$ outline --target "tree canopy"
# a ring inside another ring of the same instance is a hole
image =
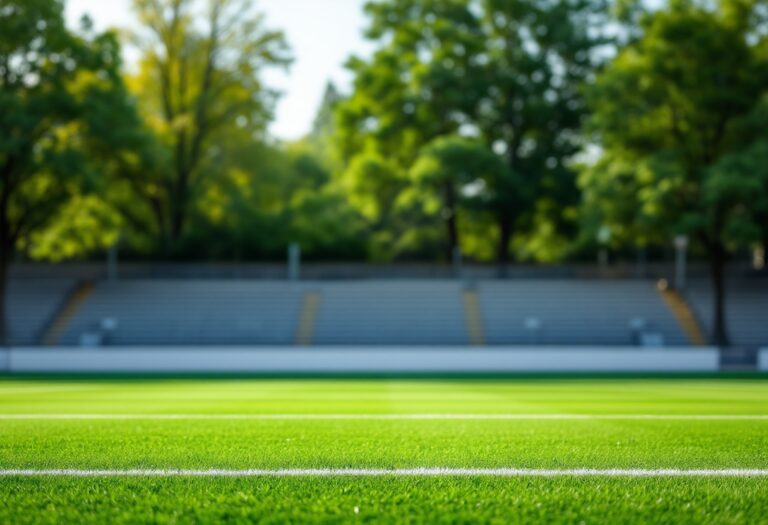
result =
[[[456,136],[476,140],[505,160],[516,190],[497,188],[491,221],[496,231],[485,242],[495,237],[497,259],[503,269],[508,261],[511,238],[516,232],[521,239],[537,237],[537,226],[546,221],[565,235],[575,231],[579,196],[570,160],[582,147],[580,128],[586,111],[581,89],[602,60],[597,50],[610,42],[600,31],[608,16],[603,2],[585,1],[556,3],[531,0],[473,2],[469,0],[433,1],[400,1],[370,2],[366,7],[372,21],[367,36],[379,46],[370,60],[352,59],[349,66],[356,78],[352,95],[339,106],[339,144],[342,158],[354,166],[356,156],[382,155],[391,161],[402,182],[402,191],[409,192],[407,176],[425,146],[442,137]],[[442,215],[449,223],[446,232],[449,252],[459,246],[461,234],[451,218],[456,216],[454,199],[444,197]],[[445,197],[462,191],[451,178],[443,180],[443,188],[431,187]],[[382,228],[392,229],[398,220],[380,221]]]
[[[268,67],[287,65],[291,60],[283,33],[266,28],[263,15],[255,11],[251,0],[206,0],[202,16],[196,16],[199,3],[192,0],[134,0],[134,7],[142,27],[133,40],[143,53],[138,77],[132,79],[150,125],[168,150],[169,164],[161,175],[150,180],[151,190],[144,185],[138,195],[147,197],[155,212],[157,227],[167,253],[171,253],[182,236],[194,206],[195,196],[203,190],[206,177],[216,173],[218,144],[229,127],[247,128],[252,134],[262,135],[271,116],[275,93],[265,87],[260,74]]]

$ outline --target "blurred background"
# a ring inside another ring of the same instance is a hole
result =
[[[768,345],[768,281],[765,269],[768,223],[768,3],[763,0],[601,1],[597,0],[185,0],[0,0],[0,344],[19,346],[242,345],[516,345],[713,346],[734,348],[735,363],[754,363],[757,348]]]

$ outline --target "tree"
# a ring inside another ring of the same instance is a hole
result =
[[[407,187],[408,173],[424,147],[436,138],[471,131],[471,114],[479,96],[481,64],[475,58],[481,53],[483,42],[478,19],[466,0],[390,0],[383,2],[370,2],[365,6],[371,20],[366,36],[380,46],[369,61],[352,58],[347,65],[355,76],[353,94],[337,106],[337,137],[342,161],[357,180],[356,187],[363,191],[394,187],[391,181],[400,181],[400,190]],[[407,233],[398,229],[401,224],[410,230],[414,219],[400,220],[396,209],[379,207],[388,214],[372,221],[376,226],[374,237],[398,239]],[[373,159],[385,169],[370,169],[369,176],[382,175],[386,180],[362,182],[360,176],[364,167],[371,168]],[[382,195],[371,194],[354,200],[371,202],[381,199]],[[454,193],[456,188],[441,188],[444,194]],[[458,244],[455,238],[451,242],[450,253]]]
[[[166,252],[170,253],[183,234],[196,198],[200,194],[206,173],[215,172],[214,161],[218,135],[228,127],[239,126],[263,132],[270,117],[275,94],[264,86],[260,75],[266,67],[287,65],[290,61],[287,45],[282,33],[265,29],[263,15],[254,12],[251,0],[207,0],[204,20],[201,24],[195,14],[199,3],[194,0],[134,0],[134,5],[144,29],[134,39],[143,53],[140,75],[134,80],[152,128],[158,132],[169,149],[171,162],[168,171],[148,182],[152,189],[146,188],[140,193],[147,196],[156,214],[159,230],[166,246]]]
[[[480,141],[448,136],[437,139],[423,149],[421,154],[411,171],[411,176],[415,183],[414,190],[418,195],[428,199],[433,195],[439,195],[437,203],[425,206],[442,219],[446,228],[446,249],[451,250],[460,247],[459,228],[459,218],[460,208],[470,204],[492,214],[496,218],[513,210],[508,209],[513,203],[514,195],[520,195],[520,180],[507,167],[504,161]]]
[[[663,246],[668,240],[668,232],[660,231],[657,221],[653,218],[653,214],[644,210],[644,193],[638,185],[637,181],[649,176],[654,167],[619,155],[615,152],[605,151],[597,161],[581,165],[578,181],[579,186],[582,190],[582,207],[581,211],[583,243],[593,247],[601,233],[607,226],[611,232],[609,248],[633,248],[644,250],[652,246]]]
[[[344,100],[342,95],[333,83],[329,82],[326,87],[322,100],[312,124],[312,129],[302,142],[305,142],[313,156],[320,160],[330,169],[337,168],[339,164],[333,142],[335,137],[336,131],[335,111],[337,106]]]
[[[749,150],[756,138],[749,124],[768,85],[768,62],[762,50],[766,44],[765,33],[755,32],[753,10],[757,4],[739,0],[722,0],[713,6],[691,0],[672,0],[668,7],[645,17],[641,37],[628,45],[599,77],[591,92],[591,106],[594,112],[591,122],[608,158],[634,167],[629,180],[635,187],[634,196],[639,202],[625,202],[625,206],[637,206],[643,222],[650,224],[657,235],[689,234],[708,256],[715,295],[713,318],[713,341],[722,347],[729,343],[725,319],[725,267],[729,251],[754,236],[754,204],[760,200],[743,194],[749,188],[757,192],[757,173],[743,167],[745,162],[754,168],[758,152]]]
[[[606,18],[604,0],[572,0],[554,3],[542,0],[389,0],[367,4],[372,23],[367,36],[381,45],[370,61],[354,59],[349,64],[355,76],[354,93],[339,106],[339,138],[344,158],[349,162],[356,152],[377,153],[407,173],[424,147],[440,137],[458,136],[483,140],[485,147],[503,155],[516,180],[514,193],[500,191],[495,198],[509,197],[507,205],[493,209],[498,232],[497,259],[502,270],[508,262],[510,242],[517,228],[535,232],[535,223],[548,222],[565,231],[574,230],[579,194],[569,162],[581,147],[579,131],[586,111],[581,86],[602,60],[597,51],[609,41],[600,35]],[[444,197],[459,192],[449,177],[438,190]],[[451,252],[458,244],[456,227],[449,224]]]
[[[93,170],[83,146],[89,141],[88,122],[109,118],[109,114],[95,115],[90,113],[89,101],[121,88],[119,46],[113,34],[93,35],[84,23],[85,36],[77,36],[66,28],[63,18],[63,3],[58,0],[6,0],[0,7],[0,102],[0,344],[8,340],[5,306],[9,262],[18,246],[29,243],[30,239],[57,219],[71,199],[87,190],[89,179],[98,178],[98,172]]]
[[[549,222],[572,235],[575,226],[567,211],[578,206],[579,198],[575,174],[570,166],[573,156],[580,150],[582,142],[580,129],[587,111],[581,87],[594,73],[603,59],[597,52],[611,41],[603,35],[607,16],[606,2],[599,0],[578,0],[555,2],[536,0],[484,0],[483,26],[486,36],[487,65],[485,71],[486,88],[478,106],[478,125],[487,144],[505,157],[509,169],[518,174],[516,190],[499,193],[509,199],[508,206],[498,203],[497,223],[498,237],[497,259],[502,274],[509,260],[509,244],[516,228],[522,228],[535,237],[537,223]]]
[[[100,176],[98,187],[94,189],[99,195],[99,200],[119,216],[119,221],[112,221],[120,231],[116,236],[130,249],[145,253],[156,253],[156,240],[160,235],[159,225],[162,221],[163,201],[157,182],[167,171],[169,164],[166,152],[155,133],[150,130],[141,116],[137,101],[124,84],[120,83],[112,90],[93,93],[84,102],[85,113],[82,126],[86,132],[83,147],[92,163],[98,164]],[[109,213],[105,208],[99,213],[103,217]]]

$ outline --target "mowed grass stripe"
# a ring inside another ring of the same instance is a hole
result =
[[[152,523],[309,523],[313,524],[374,523],[483,523],[513,524],[548,523],[617,523],[628,524],[673,523],[677,525],[712,524],[767,524],[768,477],[656,477],[652,478],[528,477],[377,477],[185,478],[181,477],[149,478],[2,477],[0,483],[3,499],[0,509],[0,523],[19,525],[66,523],[85,525]]]
[[[768,381],[760,379],[742,381],[705,379],[630,379],[624,380],[610,379],[582,380],[573,379],[511,380],[447,380],[443,381],[391,380],[174,380],[167,379],[97,380],[54,379],[50,381],[14,379],[0,385],[0,414],[213,414],[385,414],[592,414],[619,415],[623,414],[696,415],[768,415]]]
[[[568,469],[590,468],[601,469],[768,469],[768,429],[765,421],[554,421],[550,420],[532,421],[372,421],[362,420],[316,421],[235,420],[227,421],[195,420],[62,420],[19,420],[0,423],[0,469],[83,469],[88,470],[169,469],[262,469],[266,470],[324,468],[405,469],[423,467]]]
[[[707,414],[0,414],[0,420],[147,420],[161,421],[166,420],[282,420],[354,421],[358,420],[387,421],[430,421],[449,420],[466,421],[542,420],[609,421],[613,420],[706,421],[768,421],[768,415],[757,414],[751,415]]]
[[[247,469],[235,470],[219,469],[197,470],[175,469],[135,469],[113,470],[57,469],[14,469],[0,470],[0,476],[5,477],[631,477],[768,477],[768,469],[576,469],[534,469],[500,468],[485,469],[481,468],[422,468],[400,469],[351,469]]]

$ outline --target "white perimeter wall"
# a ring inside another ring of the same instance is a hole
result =
[[[486,373],[524,372],[713,372],[719,370],[719,352],[715,349],[665,349],[560,347],[556,348],[498,348],[404,347],[382,348],[349,347],[279,348],[270,347],[246,348],[141,348],[74,349],[70,348],[52,349],[13,348],[0,351],[0,370],[10,372],[175,373],[195,372],[232,373],[352,373],[463,372]],[[768,360],[763,352],[762,366],[768,367]]]

